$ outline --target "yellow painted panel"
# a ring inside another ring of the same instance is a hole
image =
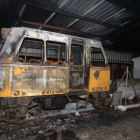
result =
[[[9,81],[10,73],[10,67],[6,67],[7,72],[6,79],[4,81],[4,89],[0,89],[0,97],[10,97],[11,90],[11,86]]]
[[[90,74],[89,85],[88,92],[98,92],[105,91],[109,91],[110,83],[110,68],[108,67],[102,68],[104,67],[91,67],[90,70]]]
[[[55,91],[48,91],[50,90],[46,91],[40,92],[42,91],[35,93],[26,93],[22,91],[17,91],[19,90],[16,91],[12,93],[11,93],[10,97],[21,97],[32,96],[36,96],[49,95],[53,95],[62,94],[66,94],[70,91],[67,90],[57,91],[53,90]]]
[[[15,67],[14,70],[14,76],[16,76],[20,74],[25,71],[26,71],[27,67],[26,69],[24,68]]]
[[[59,71],[59,68],[55,69],[51,69],[51,72],[53,73],[50,73],[48,72],[49,68],[46,68],[46,70],[37,68],[23,68],[15,67],[10,69],[10,67],[6,67],[7,74],[5,79],[4,82],[4,88],[2,89],[0,89],[0,97],[16,97],[35,96],[50,95],[63,94],[67,94],[69,91],[69,70],[67,69],[61,70]],[[52,88],[48,85],[52,83],[54,83]],[[44,87],[44,86],[46,86],[45,90]],[[47,75],[48,73],[50,74],[48,75]],[[47,77],[44,77],[45,76]],[[61,73],[60,72],[61,71]]]
[[[12,60],[7,60],[3,63],[6,64],[11,64],[12,62]]]

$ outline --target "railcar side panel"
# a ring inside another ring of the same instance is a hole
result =
[[[69,67],[44,67],[28,66],[28,67],[23,65],[23,67],[5,67],[1,67],[4,69],[0,70],[5,72],[6,73],[6,77],[3,82],[3,86],[0,90],[0,97],[19,97],[32,96],[49,95],[62,94],[66,94],[69,90]]]
[[[91,67],[90,70],[89,84],[89,88],[88,91],[91,92],[96,92],[109,91],[110,83],[110,68],[108,67],[103,67],[105,68],[101,67]]]

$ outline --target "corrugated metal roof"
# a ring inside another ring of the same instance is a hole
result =
[[[46,3],[45,1],[36,0],[37,3],[44,5],[48,7],[49,7],[61,10],[78,15],[86,17],[100,21],[112,24],[119,25],[123,24],[124,22],[123,20],[127,19],[135,18],[137,15],[134,13],[130,12],[124,8],[122,8],[116,5],[111,3],[104,0],[55,0],[50,0]],[[124,21],[126,22],[128,21]]]
[[[140,15],[131,12],[123,8],[111,3],[104,0],[73,0],[49,0],[47,3],[43,1],[39,1],[37,0],[36,2],[43,5],[60,10],[82,16],[96,20],[111,24],[115,25],[122,26],[122,27],[128,24],[133,19],[137,18]],[[117,30],[115,29],[114,29],[100,25],[86,21],[84,21],[74,18],[63,15],[58,14],[58,16],[55,16],[57,15],[51,17],[50,22],[48,20],[48,24],[53,24],[53,25],[62,27],[69,28],[73,30],[77,30],[88,33],[106,36],[115,31]]]
[[[43,23],[60,27],[66,28],[91,34],[106,37],[107,37],[119,30],[118,29],[95,23],[88,21],[83,20],[73,17],[62,14],[57,13],[39,8],[37,8],[16,2],[13,1],[15,0],[1,0],[0,3],[0,16],[16,18],[23,20],[31,21],[36,22]],[[131,24],[132,20],[140,17],[140,14],[130,11],[125,8],[116,5],[112,3],[105,0],[32,0],[32,2],[32,3],[43,6],[52,8],[70,13],[77,15],[95,20],[112,25],[116,25],[115,26],[124,28]],[[22,26],[35,28],[47,30],[60,32],[61,31],[56,30],[54,29],[43,28],[36,26],[12,21],[2,20],[1,21],[0,26],[3,27]],[[62,31],[61,30],[62,33],[66,33],[70,34],[75,35],[74,33],[70,33]],[[26,2],[31,2],[30,0],[23,0]]]

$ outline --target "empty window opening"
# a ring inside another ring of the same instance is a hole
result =
[[[82,65],[83,63],[83,46],[81,45],[76,45],[72,44],[71,49],[71,56],[70,61],[71,59],[71,64],[76,65]]]
[[[96,48],[92,47],[91,50],[91,65],[94,66],[101,67],[105,67],[105,60],[101,49],[100,48]]]
[[[65,64],[66,54],[66,45],[64,43],[60,43],[49,41],[48,40],[46,47],[47,45],[47,54],[46,52],[47,58],[47,62],[48,64],[57,65],[64,65]]]
[[[48,49],[47,52],[47,63],[50,64],[58,64],[58,60],[60,60],[58,58],[59,54],[58,53],[58,49]]]
[[[41,40],[26,38],[25,38],[23,42],[19,51],[19,61],[25,63],[30,63],[39,64],[43,62],[43,56],[44,46],[44,42]]]

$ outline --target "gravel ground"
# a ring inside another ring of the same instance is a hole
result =
[[[81,116],[75,115],[69,115],[57,116],[43,119],[45,120],[43,121],[36,121],[20,123],[16,124],[0,125],[0,140],[119,140],[117,139],[126,140],[140,140],[140,108],[135,109],[135,108],[125,112],[113,111],[115,110],[105,111],[106,112],[101,111],[96,113],[86,113],[79,115]]]

